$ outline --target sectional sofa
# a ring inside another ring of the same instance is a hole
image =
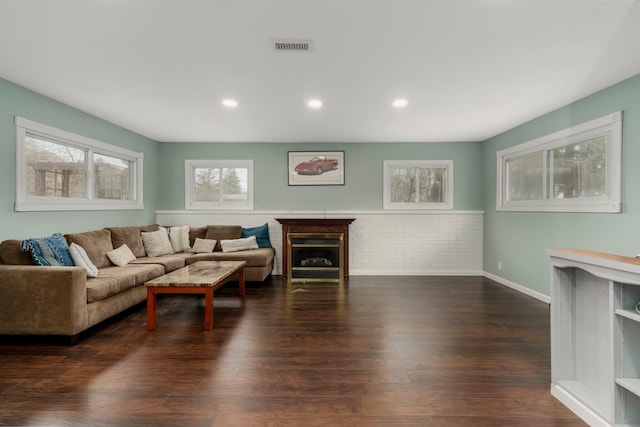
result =
[[[88,277],[89,268],[77,266],[49,266],[35,265],[33,255],[24,249],[21,240],[6,240],[0,243],[0,335],[54,335],[67,337],[71,344],[77,343],[81,332],[133,306],[146,300],[145,282],[169,272],[201,260],[246,260],[245,281],[264,281],[271,273],[274,266],[275,250],[271,247],[262,247],[225,253],[221,249],[221,242],[240,241],[245,229],[236,225],[210,225],[202,227],[188,227],[189,246],[194,246],[198,238],[209,243],[216,239],[215,250],[199,253],[187,251],[157,256],[148,256],[142,239],[143,235],[161,229],[157,224],[150,226],[112,227],[87,232],[63,235],[68,245],[74,243],[82,248],[98,272],[96,277]],[[121,266],[115,265],[109,257],[113,250],[126,245],[135,258]]]

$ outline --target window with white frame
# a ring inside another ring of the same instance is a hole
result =
[[[185,160],[185,209],[192,209],[253,210],[253,160]]]
[[[383,209],[452,209],[453,205],[453,162],[449,160],[433,161],[398,160],[386,160],[384,164],[383,183],[384,187],[383,196]]]
[[[621,178],[622,112],[616,112],[600,118],[497,152],[497,210],[502,211],[588,212],[621,212]]]
[[[96,210],[143,209],[143,154],[58,129],[15,116],[16,134],[16,211]]]

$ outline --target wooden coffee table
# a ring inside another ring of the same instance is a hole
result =
[[[244,271],[245,261],[200,261],[169,273],[145,283],[147,290],[147,331],[153,331],[156,327],[156,294],[203,294],[205,299],[204,331],[212,330],[213,322],[213,292],[227,282],[230,277],[237,272],[239,273],[239,296],[244,297],[245,290]]]

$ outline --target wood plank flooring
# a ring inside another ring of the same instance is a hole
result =
[[[48,342],[0,341],[0,425],[75,426],[505,426],[582,426],[586,425],[550,395],[549,306],[481,277],[353,277],[346,285],[322,283],[287,285],[277,276],[259,287],[248,285],[244,301],[237,296],[237,289],[226,287],[215,293],[213,331],[202,331],[204,299],[196,296],[166,296],[158,298],[157,330],[146,332],[145,306],[140,306],[92,330],[78,345],[72,347]]]

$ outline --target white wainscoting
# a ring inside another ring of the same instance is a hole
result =
[[[274,274],[281,274],[282,269],[281,262],[282,239],[281,226],[274,218],[327,218],[352,217],[357,219],[349,226],[350,275],[483,275],[482,261],[483,243],[483,211],[435,211],[403,212],[375,211],[234,211],[230,212],[214,211],[178,211],[158,210],[156,214],[156,221],[162,225],[183,225],[202,226],[212,224],[228,224],[249,227],[268,223],[271,241],[277,252]]]

